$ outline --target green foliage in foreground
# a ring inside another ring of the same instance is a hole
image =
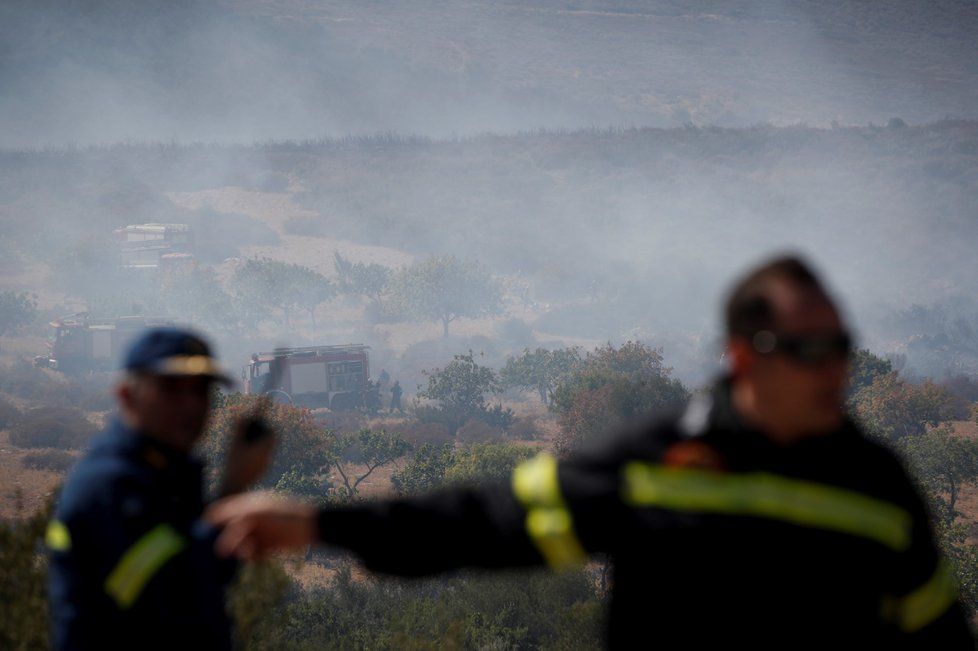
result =
[[[249,614],[247,629],[239,627],[246,648],[333,649],[589,649],[600,647],[604,607],[596,588],[597,578],[588,570],[557,574],[541,571],[486,574],[467,573],[458,576],[406,581],[390,579],[354,579],[349,564],[342,564],[327,587],[304,591],[294,588],[264,620]],[[281,595],[281,575],[263,568],[262,575],[253,574],[232,599],[236,613],[253,613],[275,601],[276,590]]]
[[[532,456],[536,452],[533,448],[511,443],[497,444],[478,444],[456,449],[449,445],[438,446],[427,444],[421,447],[406,466],[391,477],[394,489],[403,494],[414,494],[426,492],[449,485],[503,483],[507,481],[516,465]]]
[[[27,518],[17,519],[8,523],[0,521],[0,606],[0,649],[23,650],[48,649],[50,644],[48,637],[49,629],[46,590],[47,562],[39,552],[53,504],[53,502]]]

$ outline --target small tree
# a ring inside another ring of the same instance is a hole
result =
[[[878,357],[866,349],[859,349],[853,355],[850,361],[849,384],[848,389],[849,395],[853,395],[862,389],[871,385],[878,378],[893,372],[893,365],[889,360]]]
[[[956,509],[962,485],[978,480],[978,441],[956,436],[946,427],[938,427],[923,434],[905,437],[901,442],[900,448],[935,508],[937,516],[949,527],[957,515]]]
[[[397,271],[391,281],[392,299],[399,310],[407,316],[421,320],[441,321],[443,328],[443,337],[448,338],[450,323],[461,317],[474,318],[498,313],[501,308],[501,292],[497,284],[483,267],[473,262],[463,262],[452,256],[433,257]]]
[[[309,410],[285,404],[272,403],[266,411],[265,417],[277,438],[277,445],[271,466],[259,485],[265,488],[274,488],[287,472],[293,471],[301,477],[318,477],[335,461],[335,452],[332,439],[314,420]],[[217,483],[217,474],[223,466],[232,435],[239,420],[253,413],[260,397],[235,394],[226,398],[223,405],[214,410],[209,421],[208,430],[200,445],[207,459],[213,486]]]
[[[440,404],[432,409],[416,404],[415,411],[419,418],[443,422],[453,434],[468,420],[475,419],[505,428],[512,422],[512,412],[497,405],[488,406],[486,402],[486,394],[498,394],[502,392],[502,386],[496,373],[491,368],[479,365],[474,358],[474,353],[470,350],[467,354],[455,355],[453,361],[443,368],[424,372],[428,379],[427,387],[419,391],[418,397],[436,401]]]
[[[217,329],[234,332],[239,325],[231,297],[225,292],[213,270],[206,267],[194,267],[193,269],[174,271],[165,276],[160,286],[160,304],[164,313],[176,315],[210,329]]]
[[[508,358],[506,364],[500,373],[500,378],[504,386],[522,389],[535,389],[544,405],[549,405],[551,395],[559,379],[566,376],[581,364],[582,358],[579,347],[552,350],[538,348],[532,352],[526,348],[520,356]]]
[[[382,298],[389,286],[392,275],[392,269],[379,264],[373,263],[352,262],[342,256],[339,252],[334,252],[334,265],[339,279],[340,291],[349,294],[366,296],[378,308],[382,306]]]
[[[340,435],[335,438],[332,466],[339,474],[343,482],[342,490],[347,497],[353,497],[359,494],[358,486],[378,468],[389,464],[401,457],[410,449],[410,445],[399,436],[382,430],[376,432],[364,427],[356,433]],[[366,471],[358,475],[353,472],[354,465],[362,465],[366,467]]]
[[[903,380],[895,371],[877,377],[850,397],[848,405],[867,429],[877,437],[897,441],[907,436],[923,435],[929,427],[933,427],[953,418],[957,409],[957,401],[950,391],[930,381],[916,385]]]
[[[324,276],[302,265],[286,263],[266,258],[249,260],[236,270],[230,281],[231,288],[240,301],[256,310],[244,310],[254,315],[253,319],[256,323],[261,320],[263,310],[265,315],[276,310],[281,311],[286,324],[290,324],[292,311],[303,309],[307,311],[315,325],[315,309],[335,294],[335,290]]]
[[[557,452],[563,454],[581,444],[584,440],[618,428],[625,423],[658,411],[678,408],[689,399],[689,391],[681,382],[671,377],[672,369],[664,366],[661,351],[637,342],[627,342],[618,348],[608,344],[589,353],[576,370],[559,381],[550,404],[551,410],[557,413],[561,431],[555,442]]]
[[[36,296],[25,293],[17,293],[13,291],[1,291],[0,296],[0,338],[17,332],[34,321],[37,309]]]
[[[283,290],[288,300],[297,307],[306,310],[310,318],[313,327],[317,327],[315,313],[318,306],[334,297],[336,293],[336,287],[321,274],[301,265],[290,265],[288,284]]]

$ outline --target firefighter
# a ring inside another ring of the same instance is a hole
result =
[[[202,521],[202,467],[191,455],[191,449],[204,430],[213,384],[229,381],[216,364],[206,343],[194,334],[175,328],[149,330],[133,344],[124,362],[125,376],[115,389],[120,412],[72,472],[62,492],[46,536],[50,554],[49,587],[55,649],[176,648],[230,648],[230,626],[224,611],[224,589],[233,572],[234,565],[213,555],[214,530]],[[221,494],[230,495],[247,487],[265,471],[271,451],[271,438],[259,419],[241,425],[231,443]]]
[[[973,644],[949,569],[936,550],[923,503],[894,454],[864,437],[842,409],[851,341],[834,304],[808,267],[796,258],[778,258],[753,271],[733,289],[726,308],[728,374],[675,417],[637,425],[560,461],[545,453],[516,467],[509,485],[486,490],[449,490],[422,497],[323,508],[261,495],[241,496],[215,505],[208,518],[224,528],[218,542],[219,553],[247,558],[316,541],[354,550],[372,570],[401,575],[422,575],[464,567],[524,566],[545,563],[557,569],[579,566],[595,553],[605,557],[613,570],[607,641],[610,647],[758,648],[841,647],[972,649]]]
[[[389,412],[392,413],[396,410],[401,414],[403,411],[401,400],[403,392],[398,380],[395,381],[391,388],[391,398]]]

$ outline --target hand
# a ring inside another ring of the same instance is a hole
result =
[[[262,477],[270,464],[275,443],[275,437],[266,422],[259,416],[252,415],[237,421],[229,448],[219,494],[223,497],[243,492]]]
[[[205,512],[205,520],[215,526],[223,529],[214,545],[218,555],[224,557],[234,556],[241,559],[250,560],[262,557],[273,551],[299,549],[315,542],[318,536],[317,509],[309,504],[268,493],[253,493],[226,498],[215,503]]]

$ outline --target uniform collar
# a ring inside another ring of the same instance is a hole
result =
[[[716,381],[709,390],[694,397],[684,413],[680,423],[687,436],[695,436],[711,431],[727,432],[735,435],[742,441],[749,441],[761,446],[771,446],[776,445],[763,432],[745,422],[734,406],[732,398],[732,379],[728,376],[723,376]],[[821,436],[802,439],[798,444],[836,439],[841,436],[851,436],[858,431],[856,426],[847,416],[840,430]]]
[[[107,438],[110,446],[126,454],[139,458],[152,468],[161,472],[177,470],[188,468],[199,469],[200,465],[192,456],[176,449],[140,431],[128,426],[117,416],[112,421],[107,432]]]

